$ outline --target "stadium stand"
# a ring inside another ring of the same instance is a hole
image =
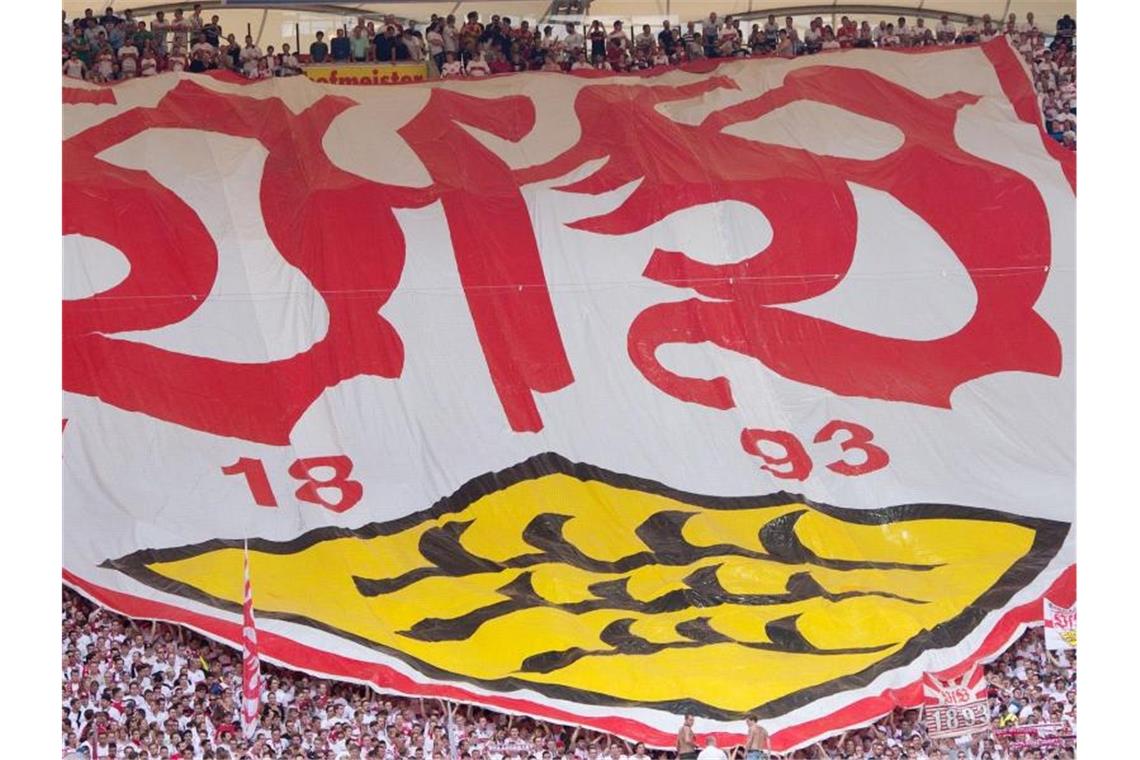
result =
[[[633,745],[615,736],[440,701],[378,694],[367,687],[319,678],[262,663],[263,699],[259,732],[251,741],[243,740],[239,727],[241,655],[187,629],[161,623],[132,620],[97,607],[65,587],[62,602],[62,744],[65,758],[155,759],[302,758],[309,760],[425,760],[672,760],[677,753]],[[1045,647],[1041,628],[1030,629],[986,669],[992,730],[964,744],[930,740],[918,710],[897,710],[866,728],[849,731],[783,757],[808,760],[1011,760],[1035,758],[1070,760],[1076,751],[1076,652],[1052,652]]]
[[[285,43],[279,51],[270,45],[263,50],[252,39],[225,32],[217,14],[207,17],[198,5],[187,15],[179,8],[168,18],[161,10],[149,24],[127,10],[120,16],[108,7],[101,17],[88,8],[82,18],[62,18],[63,75],[104,83],[169,71],[203,72],[225,68],[252,79],[299,75],[307,61],[427,62],[434,77],[478,77],[522,71],[572,72],[587,69],[621,72],[647,71],[712,58],[774,57],[792,58],[850,48],[907,49],[986,42],[1004,34],[1018,50],[1031,70],[1050,137],[1073,150],[1076,146],[1076,22],[1067,15],[1058,20],[1054,30],[1040,30],[1031,12],[1021,21],[1013,13],[1002,23],[985,16],[956,25],[946,16],[928,27],[923,18],[868,21],[844,15],[836,30],[817,16],[805,30],[796,27],[790,15],[781,22],[772,14],[766,22],[747,25],[729,15],[720,20],[714,12],[703,23],[689,22],[684,30],[665,21],[657,35],[646,24],[639,30],[626,30],[619,20],[608,30],[597,20],[586,30],[571,23],[533,28],[526,21],[516,24],[509,16],[494,14],[484,23],[474,10],[464,19],[433,14],[425,29],[403,25],[391,14],[378,24],[361,16],[352,30],[337,29],[331,38],[322,31],[305,54]]]

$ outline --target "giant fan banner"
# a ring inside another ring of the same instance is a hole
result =
[[[669,745],[683,712],[696,714],[696,731],[737,738],[754,712],[782,751],[923,700],[923,674],[956,679],[1040,620],[1043,596],[1068,607],[1074,601],[1074,160],[1043,134],[1032,85],[1015,53],[1003,42],[924,53],[859,50],[796,59],[738,61],[642,76],[521,75],[371,89],[288,79],[249,84],[224,77],[170,74],[104,88],[64,82],[64,580],[123,614],[178,622],[240,647],[246,540],[262,659],[395,692],[471,702]]]

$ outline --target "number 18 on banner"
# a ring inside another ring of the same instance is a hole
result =
[[[349,478],[353,468],[352,460],[344,455],[296,459],[288,468],[288,474],[301,483],[294,494],[298,500],[323,507],[337,513],[345,512],[359,502],[363,494],[363,487],[360,482]],[[220,468],[224,475],[243,475],[255,504],[264,507],[278,507],[278,502],[261,459],[241,457],[234,464]],[[319,473],[313,471],[323,469],[332,471],[331,477],[321,478]],[[335,493],[335,498],[326,498],[330,493]]]

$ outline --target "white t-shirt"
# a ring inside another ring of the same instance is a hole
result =
[[[712,746],[707,746],[698,753],[697,760],[727,760],[727,756],[725,752],[718,747]]]
[[[190,26],[186,19],[172,21],[169,26],[172,33],[172,41],[175,46],[185,46],[188,38]]]
[[[443,46],[445,52],[458,52],[458,41],[457,39],[458,31],[453,27],[445,25],[442,30]]]
[[[408,51],[410,60],[415,61],[421,61],[424,57],[424,49],[423,44],[416,36],[409,36],[403,39],[404,45]]]
[[[109,49],[107,52],[100,52],[99,56],[95,59],[95,64],[100,76],[109,79],[115,70],[115,57]]]
[[[68,60],[66,64],[66,76],[78,79],[83,79],[83,72],[85,65],[82,61],[78,59]]]
[[[441,76],[446,78],[462,76],[463,72],[462,65],[458,60],[453,60],[451,61],[445,62],[441,68]]]
[[[489,66],[485,60],[481,56],[470,60],[467,64],[467,76],[480,77],[488,75],[490,72]]]

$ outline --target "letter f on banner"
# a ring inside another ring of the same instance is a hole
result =
[[[257,634],[253,610],[252,590],[250,576],[248,548],[247,542],[243,547],[243,614],[242,645],[243,655],[241,720],[243,736],[250,739],[257,730],[261,693],[261,686]]]

